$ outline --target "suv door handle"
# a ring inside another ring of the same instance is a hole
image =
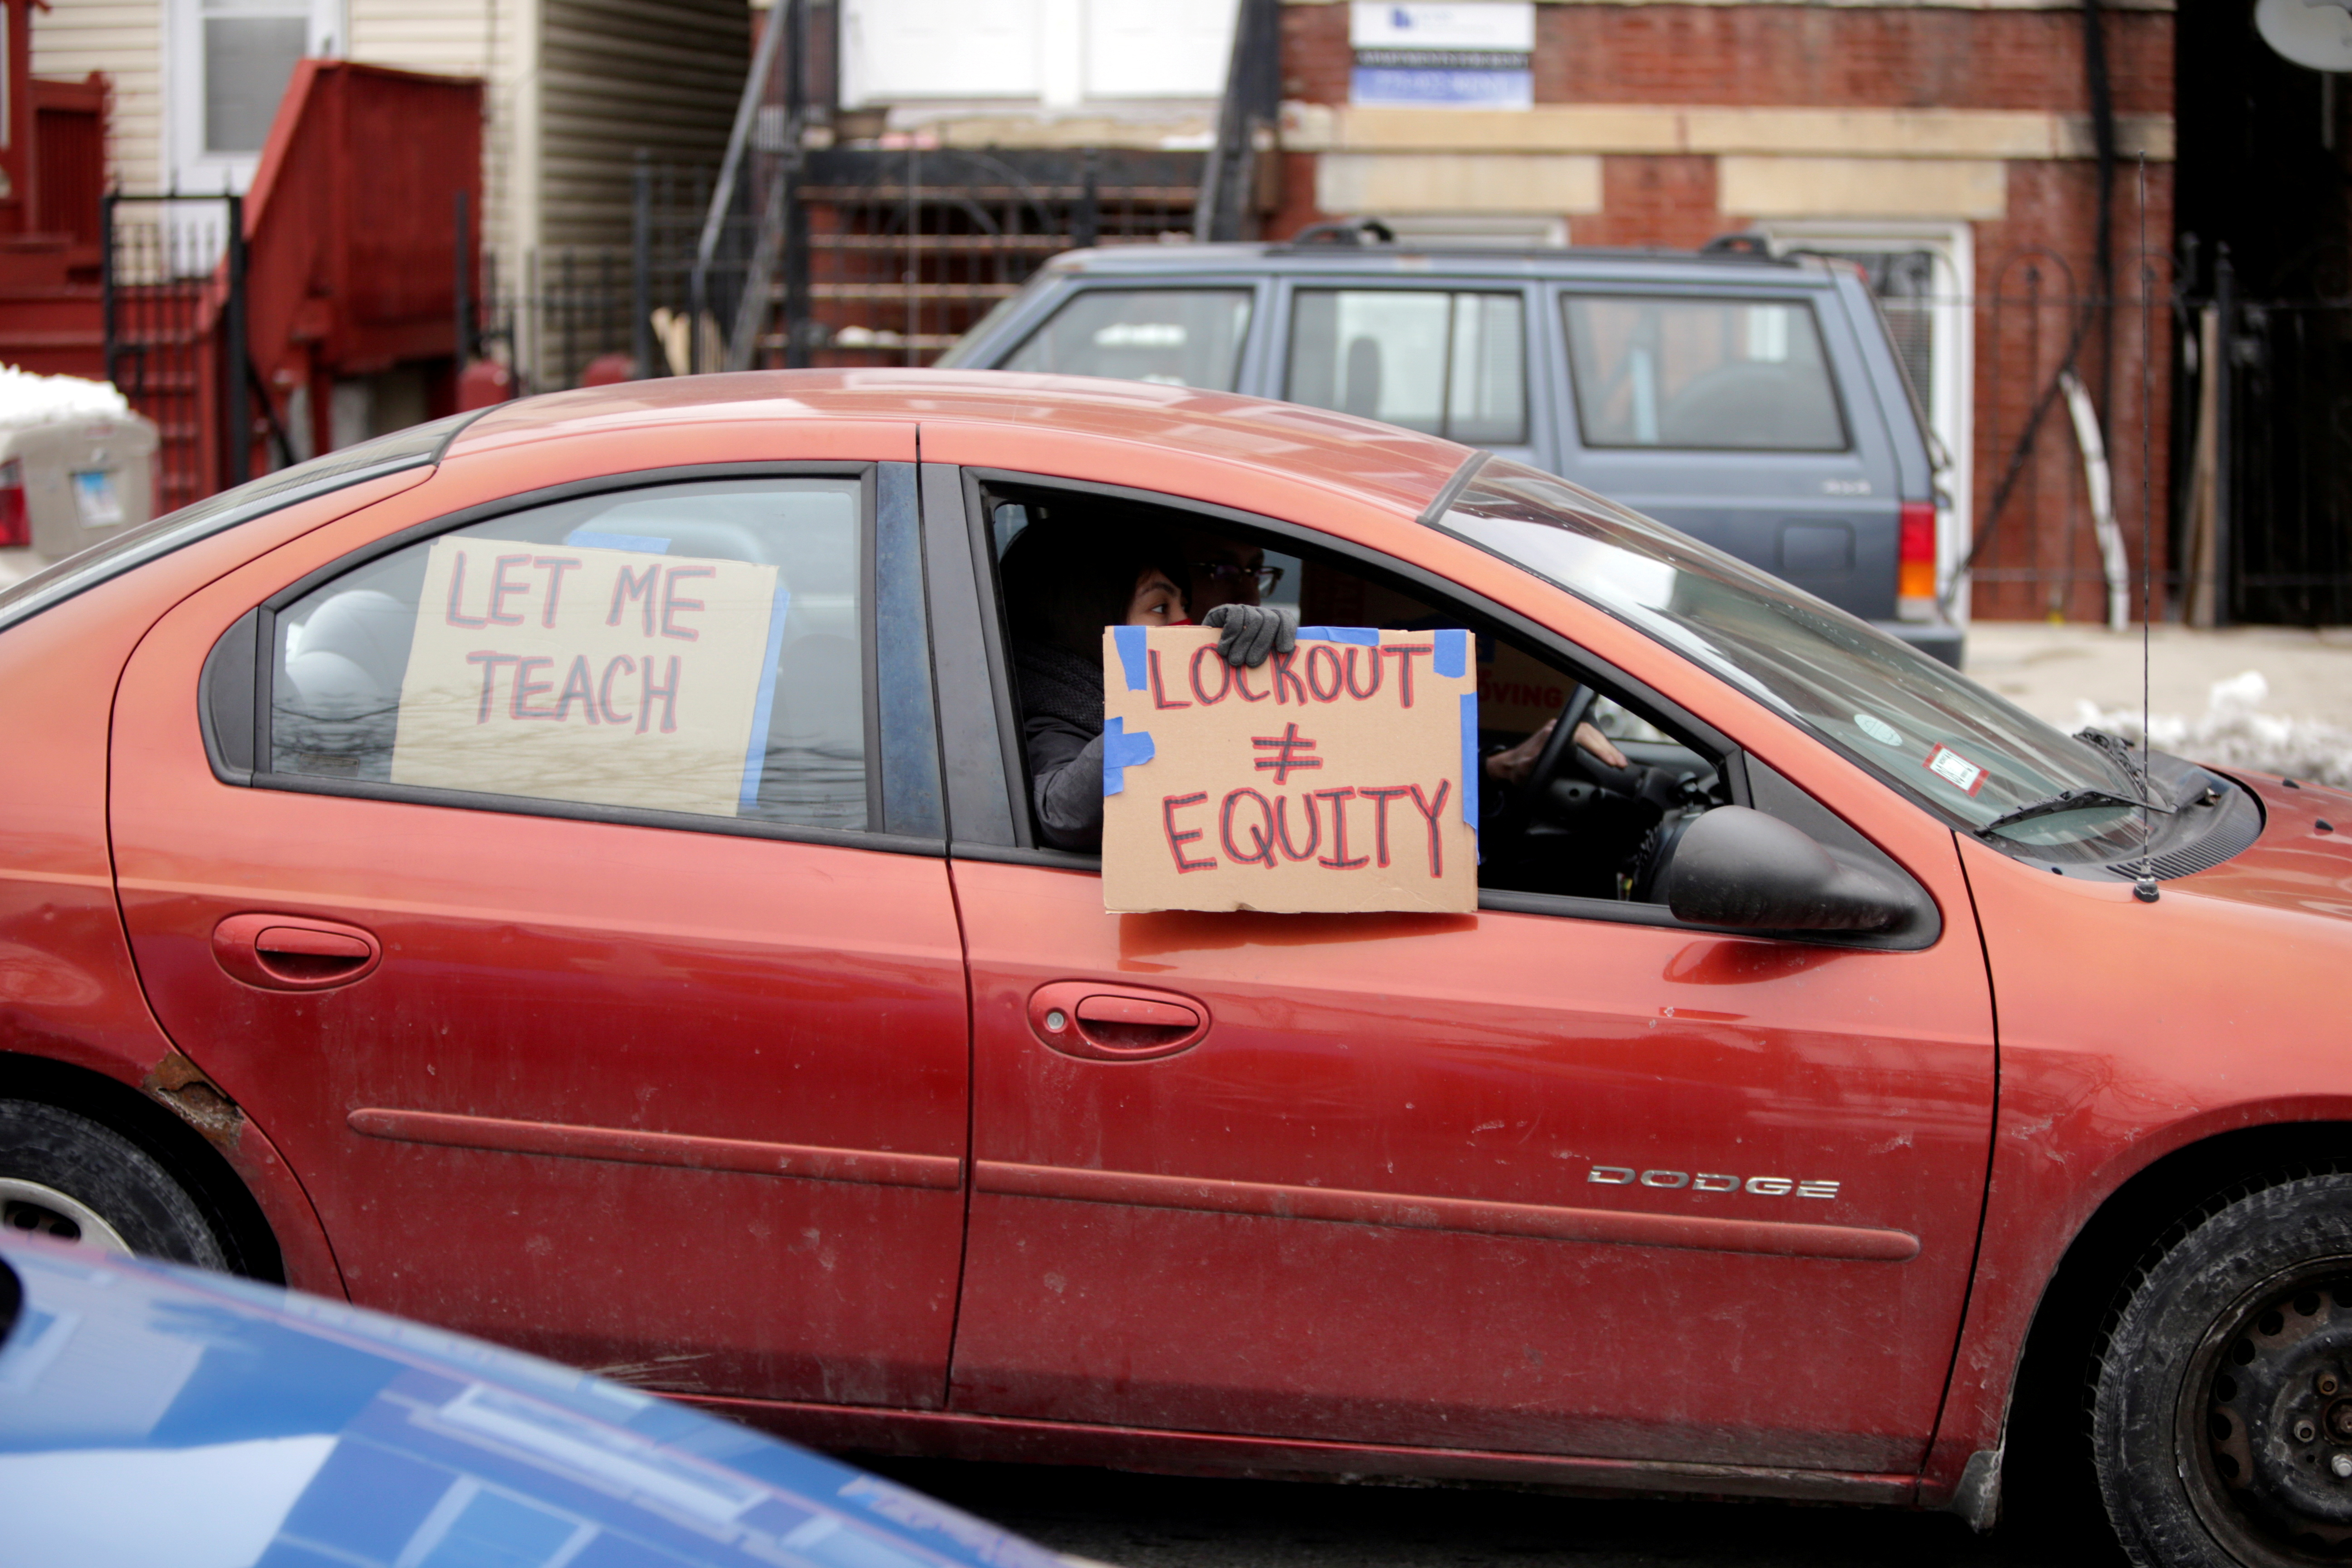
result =
[[[1205,1037],[1211,1021],[1206,1008],[1196,1000],[1181,994],[1081,981],[1064,981],[1042,986],[1029,999],[1027,1013],[1034,1034],[1048,1047],[1080,1059],[1129,1062],[1158,1059],[1187,1050]]]
[[[308,918],[263,913],[247,913],[226,918],[214,930],[212,943],[216,962],[233,978],[258,988],[289,991],[315,991],[343,985],[365,977],[381,961],[381,945],[373,934],[358,927]]]

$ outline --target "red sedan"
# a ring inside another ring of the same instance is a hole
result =
[[[2352,796],[2063,735],[1840,612],[1551,476],[1444,442],[1317,410],[1143,384],[950,372],[705,376],[541,397],[341,451],[156,521],[0,595],[0,1197],[12,1225],[268,1278],[506,1342],[835,1447],[1255,1473],[1387,1475],[1908,1503],[1993,1517],[2008,1432],[2088,1456],[2126,1548],[2144,1564],[2330,1561],[2352,1543],[2352,1045],[2329,974],[2352,963]],[[1473,914],[1106,913],[1097,859],[1044,844],[1024,740],[1043,694],[1003,618],[998,561],[1039,521],[1177,542],[1163,589],[1288,605],[1315,626],[1465,628],[1478,659],[1480,896]],[[1077,1021],[1045,1027],[1045,987]]]

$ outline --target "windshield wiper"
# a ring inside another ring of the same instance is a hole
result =
[[[1979,836],[1988,836],[2007,826],[2068,811],[2100,806],[2116,806],[2126,809],[2146,809],[2167,815],[2173,814],[2175,807],[2095,787],[2063,789],[2053,795],[2011,810],[1975,829]]]
[[[2153,805],[2153,794],[2147,776],[2131,742],[2117,735],[2094,727],[2086,727],[2075,732],[2074,738],[2092,745],[2118,763],[2142,796]]]

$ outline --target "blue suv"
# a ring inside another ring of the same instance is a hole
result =
[[[1735,554],[1957,665],[1962,633],[1937,611],[1938,491],[1934,449],[1872,293],[1851,264],[1811,257],[1774,258],[1751,242],[1692,253],[1559,249],[1444,251],[1360,239],[1384,231],[1371,223],[1337,227],[1337,242],[1138,247],[1065,252],[977,325],[940,360],[941,365],[1109,376],[1258,395],[1356,414],[1496,451],[1555,472]]]

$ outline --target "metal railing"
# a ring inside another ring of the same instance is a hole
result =
[[[246,246],[241,196],[129,195],[112,192],[102,199],[100,263],[104,373],[136,409],[158,426],[157,483],[159,510],[170,510],[245,480],[251,473],[253,446],[252,392],[246,329]]]

